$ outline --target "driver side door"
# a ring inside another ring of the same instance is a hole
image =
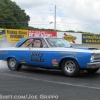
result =
[[[43,38],[34,38],[32,43],[30,45],[33,45],[31,47],[29,46],[30,50],[29,48],[29,52],[28,61],[30,65],[37,66],[38,68],[38,66],[42,67],[46,67],[47,68],[52,66],[52,57],[51,59],[52,55],[52,48],[49,48],[46,44]]]

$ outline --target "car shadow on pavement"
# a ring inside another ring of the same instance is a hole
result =
[[[26,65],[24,68],[23,66],[21,70],[22,72],[31,73],[39,74],[46,75],[51,75],[55,76],[53,75],[58,76],[65,76],[62,72],[61,70],[52,69],[48,69],[36,67],[32,67],[28,66],[28,68]]]
[[[50,75],[54,76],[67,77],[66,74],[65,76],[61,70],[51,69],[46,69],[37,67],[33,67],[27,66],[29,67],[25,66],[21,68],[23,69],[19,70],[22,72],[31,73],[32,74],[33,73],[41,75],[42,74],[43,75],[47,75],[52,76]],[[100,78],[100,69],[99,71],[93,74],[91,74],[86,71],[81,71],[79,75],[75,77],[70,77],[73,78],[86,78],[84,79],[89,78],[93,78],[91,79],[96,78]]]

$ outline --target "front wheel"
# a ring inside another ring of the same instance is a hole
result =
[[[77,76],[79,74],[80,70],[78,63],[74,60],[72,59],[66,59],[62,62],[61,66],[63,73],[68,76],[72,77],[73,76]]]
[[[7,61],[8,68],[13,71],[17,71],[21,69],[22,65],[18,64],[17,60],[14,58],[9,58]]]
[[[87,69],[88,73],[95,73],[100,69],[98,68],[94,69]]]

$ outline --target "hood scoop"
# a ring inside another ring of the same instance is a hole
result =
[[[98,48],[88,48],[88,50],[98,50]]]
[[[83,47],[75,46],[71,46],[71,48],[78,49],[91,50],[98,50],[98,48],[92,47]]]

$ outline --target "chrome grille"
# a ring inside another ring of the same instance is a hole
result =
[[[94,53],[94,60],[100,60],[100,53],[96,53],[95,55]]]

